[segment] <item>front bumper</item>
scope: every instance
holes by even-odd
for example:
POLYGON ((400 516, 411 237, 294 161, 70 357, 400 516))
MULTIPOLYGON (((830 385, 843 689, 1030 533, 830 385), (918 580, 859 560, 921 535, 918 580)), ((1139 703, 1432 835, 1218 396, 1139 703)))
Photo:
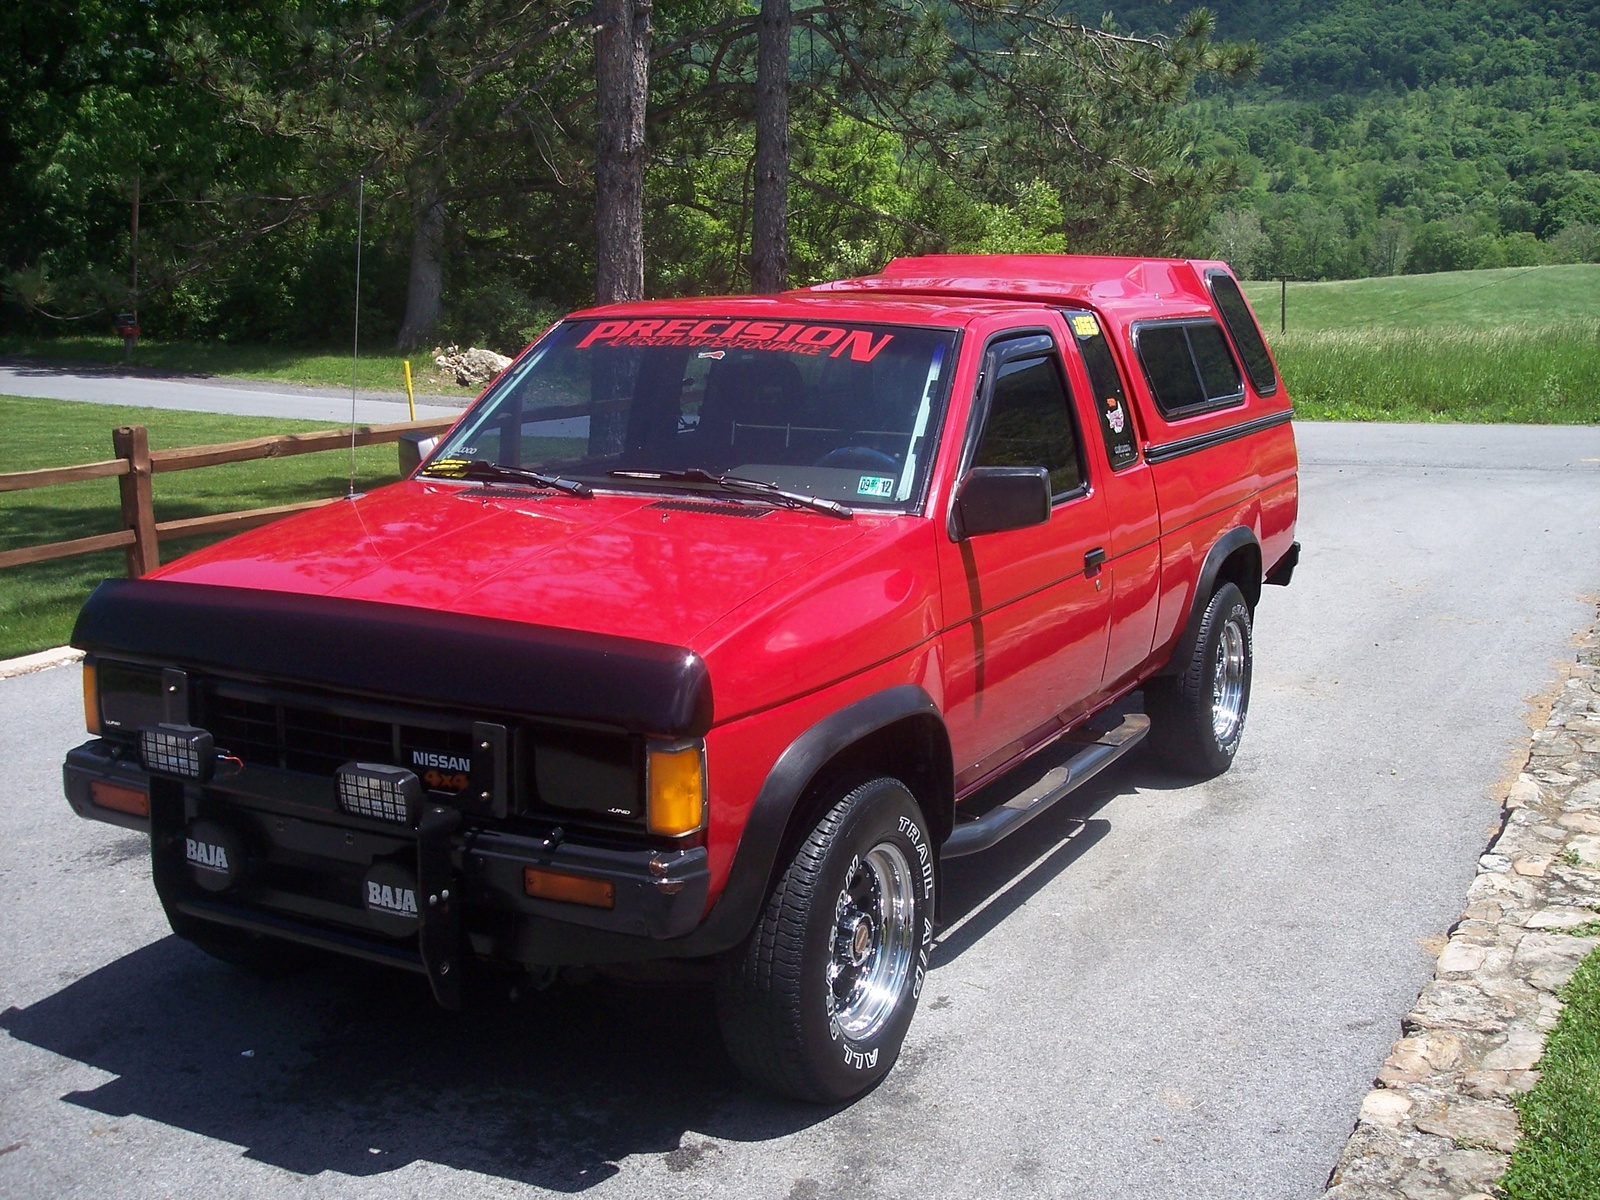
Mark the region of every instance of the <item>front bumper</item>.
POLYGON ((541 834, 497 827, 442 805, 427 805, 415 828, 348 815, 336 806, 332 788, 313 778, 254 766, 204 786, 149 776, 130 749, 98 738, 67 753, 63 785, 69 805, 82 817, 150 832, 156 889, 176 928, 197 921, 226 925, 427 973, 441 1002, 453 1004, 460 974, 453 966, 462 953, 534 965, 610 962, 674 954, 670 941, 692 933, 705 913, 711 875, 704 847, 673 850, 603 845, 567 838, 557 829, 541 834), (224 888, 200 887, 185 856, 185 836, 199 820, 228 831, 243 858, 224 888), (394 933, 394 921, 364 904, 364 879, 384 863, 414 877, 419 911, 412 932, 394 933), (527 895, 525 873, 531 867, 609 884, 613 903, 600 907, 527 895), (151 797, 148 818, 96 805, 92 788, 97 780, 144 791, 151 797))

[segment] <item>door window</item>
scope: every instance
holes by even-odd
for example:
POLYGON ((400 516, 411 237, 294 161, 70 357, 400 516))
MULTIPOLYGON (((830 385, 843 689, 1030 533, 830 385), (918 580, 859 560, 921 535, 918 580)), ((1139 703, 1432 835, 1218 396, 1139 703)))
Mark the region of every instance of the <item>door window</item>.
POLYGON ((986 420, 971 466, 1044 466, 1050 473, 1052 494, 1057 502, 1083 491, 1085 478, 1078 436, 1070 409, 1070 399, 1052 347, 1042 354, 1033 348, 1050 346, 1047 338, 1031 337, 1009 349, 1003 344, 991 351, 991 390, 986 420))

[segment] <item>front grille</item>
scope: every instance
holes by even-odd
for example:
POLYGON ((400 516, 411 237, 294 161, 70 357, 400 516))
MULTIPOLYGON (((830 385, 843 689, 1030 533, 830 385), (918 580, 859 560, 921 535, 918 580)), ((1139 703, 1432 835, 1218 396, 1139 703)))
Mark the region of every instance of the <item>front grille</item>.
POLYGON ((331 777, 344 763, 359 762, 389 764, 413 769, 413 752, 427 751, 470 760, 473 746, 469 722, 462 720, 460 728, 448 729, 358 715, 310 703, 298 697, 284 698, 246 695, 215 683, 204 691, 204 725, 213 735, 219 753, 228 753, 247 763, 331 777))

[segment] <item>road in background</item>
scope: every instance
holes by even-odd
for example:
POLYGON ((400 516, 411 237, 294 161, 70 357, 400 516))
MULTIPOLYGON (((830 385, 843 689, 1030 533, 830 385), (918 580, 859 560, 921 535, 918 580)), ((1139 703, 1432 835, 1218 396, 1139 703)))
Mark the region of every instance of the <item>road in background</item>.
MULTIPOLYGON (((338 424, 351 421, 351 392, 214 377, 195 377, 90 365, 66 366, 12 359, 0 363, 0 396, 7 395, 250 416, 308 420, 338 424)), ((361 392, 357 396, 356 419, 361 423, 384 423, 408 420, 405 393, 361 392)), ((419 396, 416 410, 418 419, 453 417, 476 396, 463 390, 462 397, 419 396)))
POLYGON ((168 935, 150 886, 142 838, 73 817, 60 795, 59 762, 82 735, 76 668, 0 682, 0 1193, 9 1197, 524 1195, 556 1193, 614 1197, 1310 1197, 1321 1189, 1405 1010, 1433 968, 1423 943, 1453 922, 1498 814, 1498 790, 1525 749, 1528 700, 1553 686, 1600 587, 1600 429, 1302 425, 1304 557, 1293 587, 1267 590, 1258 613, 1255 691, 1243 748, 1230 774, 1187 787, 1136 755, 990 853, 952 863, 945 876, 947 924, 901 1062, 877 1091, 836 1112, 774 1101, 741 1083, 720 1050, 705 989, 594 984, 521 997, 482 996, 458 1016, 434 1011, 419 979, 355 966, 265 984, 235 973, 168 935))

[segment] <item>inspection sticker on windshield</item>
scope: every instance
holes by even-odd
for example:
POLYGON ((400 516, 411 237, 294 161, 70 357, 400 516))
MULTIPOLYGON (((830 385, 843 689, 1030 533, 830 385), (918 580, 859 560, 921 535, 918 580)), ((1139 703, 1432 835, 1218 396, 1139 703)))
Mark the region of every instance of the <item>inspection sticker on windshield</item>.
POLYGON ((864 475, 859 478, 857 490, 857 495, 885 498, 892 498, 895 481, 893 477, 864 475))

